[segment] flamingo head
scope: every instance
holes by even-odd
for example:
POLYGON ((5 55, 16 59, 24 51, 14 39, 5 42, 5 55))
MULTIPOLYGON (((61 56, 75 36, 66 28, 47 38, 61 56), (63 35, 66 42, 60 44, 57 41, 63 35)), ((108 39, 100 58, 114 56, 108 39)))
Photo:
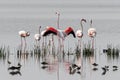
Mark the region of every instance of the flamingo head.
POLYGON ((28 32, 25 34, 28 36, 30 36, 30 33, 28 32))
POLYGON ((57 11, 57 12, 54 13, 60 15, 60 14, 61 13, 57 11))
POLYGON ((94 28, 90 28, 88 31, 88 35, 93 38, 96 36, 96 29, 94 28))
POLYGON ((86 19, 81 19, 81 23, 82 21, 87 22, 86 19))
POLYGON ((81 30, 77 30, 76 35, 78 38, 82 38, 83 36, 83 32, 81 30))

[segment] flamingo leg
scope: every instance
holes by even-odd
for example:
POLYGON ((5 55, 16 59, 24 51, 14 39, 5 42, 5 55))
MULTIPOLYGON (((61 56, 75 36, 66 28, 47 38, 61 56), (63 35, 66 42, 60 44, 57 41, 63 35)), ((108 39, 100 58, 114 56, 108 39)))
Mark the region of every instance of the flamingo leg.
POLYGON ((94 38, 92 38, 92 49, 94 49, 94 38))
POLYGON ((61 42, 59 36, 58 37, 58 54, 61 50, 61 42))
POLYGON ((38 42, 39 45, 38 45, 40 49, 41 44, 40 46, 40 39, 38 42))
POLYGON ((37 40, 35 40, 36 44, 36 49, 38 47, 38 43, 37 40))
POLYGON ((25 41, 24 50, 24 54, 26 49, 27 43, 26 42, 26 38, 24 36, 24 43, 25 41))
POLYGON ((43 41, 42 45, 44 48, 44 38, 43 36, 43 41))
POLYGON ((51 42, 53 48, 55 46, 54 43, 54 35, 52 35, 52 42, 51 40, 52 44, 51 42))
POLYGON ((21 52, 22 50, 23 44, 22 40, 22 36, 21 38, 21 52))
POLYGON ((62 50, 64 53, 64 40, 62 38, 62 50))
POLYGON ((25 43, 25 47, 27 45, 26 38, 24 38, 25 43))

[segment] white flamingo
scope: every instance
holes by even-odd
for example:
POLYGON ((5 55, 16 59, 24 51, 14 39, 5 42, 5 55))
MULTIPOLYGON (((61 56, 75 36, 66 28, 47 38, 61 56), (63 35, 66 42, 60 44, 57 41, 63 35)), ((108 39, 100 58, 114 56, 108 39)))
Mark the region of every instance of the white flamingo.
POLYGON ((39 41, 40 41, 41 37, 40 32, 41 34, 40 28, 41 30, 41 25, 39 28, 39 33, 35 34, 34 37, 36 42, 36 46, 39 41))
POLYGON ((23 42, 22 37, 24 40, 24 47, 23 51, 25 52, 26 46, 27 45, 26 41, 26 37, 30 36, 30 33, 23 30, 21 31, 19 31, 19 35, 21 38, 21 51, 23 47, 23 42))
POLYGON ((21 31, 19 31, 19 35, 21 38, 21 42, 22 46, 23 44, 22 38, 24 38, 24 42, 26 46, 26 37, 30 36, 30 33, 23 30, 21 31))
POLYGON ((81 49, 81 40, 80 39, 82 39, 83 35, 83 26, 82 22, 86 22, 86 19, 81 19, 80 23, 81 27, 82 28, 76 31, 76 36, 79 38, 78 42, 80 46, 81 49))
POLYGON ((90 28, 88 30, 88 35, 92 40, 92 49, 94 49, 94 38, 96 35, 96 29, 92 27, 92 19, 90 22, 90 28))

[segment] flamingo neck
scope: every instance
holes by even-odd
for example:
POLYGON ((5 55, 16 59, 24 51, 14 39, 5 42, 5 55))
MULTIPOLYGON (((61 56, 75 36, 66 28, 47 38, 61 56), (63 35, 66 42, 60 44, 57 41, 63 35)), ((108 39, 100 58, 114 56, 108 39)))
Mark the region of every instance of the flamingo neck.
POLYGON ((90 22, 90 28, 92 28, 92 19, 90 22))
POLYGON ((82 21, 80 22, 81 26, 81 30, 83 31, 83 26, 82 21))
POLYGON ((57 25, 58 29, 60 29, 59 22, 60 17, 60 13, 56 13, 58 17, 57 18, 57 25))
POLYGON ((40 28, 41 30, 41 25, 39 28, 39 35, 41 33, 40 28))

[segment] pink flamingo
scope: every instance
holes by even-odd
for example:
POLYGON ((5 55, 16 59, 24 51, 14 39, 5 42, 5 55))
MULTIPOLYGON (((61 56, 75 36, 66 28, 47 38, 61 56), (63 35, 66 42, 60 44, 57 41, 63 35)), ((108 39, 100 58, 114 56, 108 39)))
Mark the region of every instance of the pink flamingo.
POLYGON ((96 29, 92 27, 92 19, 90 22, 90 28, 88 30, 88 35, 92 40, 92 49, 94 49, 94 38, 96 35, 96 29))
POLYGON ((21 38, 21 44, 23 44, 22 38, 24 38, 25 46, 26 44, 26 37, 30 36, 30 33, 23 30, 21 31, 19 31, 19 35, 21 38))
POLYGON ((74 38, 76 37, 74 32, 72 28, 70 27, 68 27, 64 30, 55 29, 54 27, 48 27, 43 31, 42 31, 41 35, 44 36, 48 36, 46 35, 52 34, 56 35, 60 38, 62 39, 62 45, 61 44, 60 42, 61 47, 62 46, 65 46, 63 44, 64 39, 65 41, 65 37, 66 37, 70 34, 72 34, 74 38))
POLYGON ((21 31, 19 31, 19 35, 21 38, 21 49, 22 51, 23 42, 22 38, 24 38, 24 45, 25 43, 24 50, 25 53, 26 44, 27 45, 26 41, 26 37, 30 36, 30 33, 23 30, 21 31))
POLYGON ((39 33, 35 34, 34 37, 36 42, 36 46, 39 40, 40 42, 41 37, 40 33, 41 25, 39 28, 39 33))
POLYGON ((85 19, 81 19, 80 23, 81 27, 82 28, 76 31, 76 35, 79 39, 78 42, 80 45, 80 49, 81 47, 81 43, 80 39, 82 39, 83 35, 83 26, 82 22, 86 22, 86 20, 85 19))

